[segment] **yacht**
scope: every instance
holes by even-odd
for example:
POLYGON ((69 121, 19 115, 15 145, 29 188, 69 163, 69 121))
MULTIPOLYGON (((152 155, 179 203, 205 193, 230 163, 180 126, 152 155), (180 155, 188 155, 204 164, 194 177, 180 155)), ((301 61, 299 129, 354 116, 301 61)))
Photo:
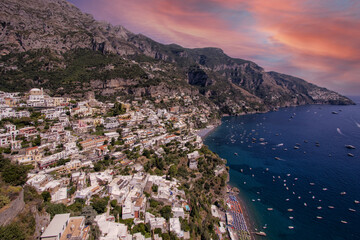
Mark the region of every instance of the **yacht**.
POLYGON ((356 148, 352 145, 345 145, 346 148, 350 149, 354 149, 356 148))

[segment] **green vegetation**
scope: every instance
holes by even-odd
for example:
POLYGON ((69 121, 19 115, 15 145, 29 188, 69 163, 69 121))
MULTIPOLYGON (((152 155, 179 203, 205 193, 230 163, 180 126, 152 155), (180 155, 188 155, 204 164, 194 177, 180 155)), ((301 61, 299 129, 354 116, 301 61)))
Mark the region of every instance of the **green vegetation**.
POLYGON ((91 201, 91 205, 95 211, 99 214, 106 212, 106 208, 109 201, 109 197, 99 198, 101 197, 95 196, 94 196, 91 201))
POLYGON ((27 174, 31 167, 32 166, 24 166, 11 163, 9 159, 4 158, 4 157, 1 153, 0 156, 0 165, 1 179, 6 183, 16 186, 22 185, 26 182, 27 178, 27 174))

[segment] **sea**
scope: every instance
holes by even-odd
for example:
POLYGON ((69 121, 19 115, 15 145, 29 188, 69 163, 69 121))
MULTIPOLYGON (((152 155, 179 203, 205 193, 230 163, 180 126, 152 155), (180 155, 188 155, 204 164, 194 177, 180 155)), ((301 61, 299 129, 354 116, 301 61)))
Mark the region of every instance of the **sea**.
MULTIPOLYGON (((267 235, 266 239, 305 240, 337 240, 360 239, 360 202, 360 168, 360 97, 351 97, 358 105, 346 106, 322 105, 311 105, 283 108, 278 111, 265 113, 223 118, 221 125, 205 138, 205 144, 221 157, 227 160, 227 164, 230 168, 230 184, 240 190, 239 196, 244 203, 247 212, 250 218, 250 231, 264 231, 267 235), (353 145, 356 149, 347 149, 345 145, 353 145)), ((264 239, 263 237, 256 237, 256 239, 264 239)))

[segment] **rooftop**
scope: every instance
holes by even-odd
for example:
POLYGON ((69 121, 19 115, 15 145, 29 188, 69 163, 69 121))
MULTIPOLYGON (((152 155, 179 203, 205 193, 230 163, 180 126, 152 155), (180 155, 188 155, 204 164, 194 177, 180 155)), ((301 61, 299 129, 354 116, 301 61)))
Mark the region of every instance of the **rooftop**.
POLYGON ((54 217, 44 232, 41 236, 41 240, 43 238, 54 236, 57 236, 64 231, 65 226, 66 226, 68 221, 70 217, 70 213, 65 213, 67 214, 58 214, 54 216, 54 217))

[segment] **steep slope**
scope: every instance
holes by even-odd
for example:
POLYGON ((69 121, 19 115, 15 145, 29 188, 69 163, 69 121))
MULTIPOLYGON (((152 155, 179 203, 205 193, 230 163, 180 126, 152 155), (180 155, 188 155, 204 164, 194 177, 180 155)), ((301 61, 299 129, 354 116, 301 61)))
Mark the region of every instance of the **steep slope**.
POLYGON ((164 45, 156 42, 140 34, 136 35, 121 26, 115 26, 94 20, 91 15, 82 13, 79 9, 64 0, 8 0, 0 2, 0 55, 0 69, 3 83, 0 87, 3 90, 27 90, 34 86, 47 88, 52 94, 71 94, 84 95, 86 91, 95 91, 98 96, 112 96, 121 95, 150 96, 169 94, 178 91, 199 95, 203 101, 216 103, 223 113, 240 114, 244 112, 263 111, 276 107, 305 104, 354 104, 351 100, 336 93, 309 83, 301 79, 273 72, 268 72, 253 62, 229 57, 221 49, 213 48, 189 49, 174 44, 164 45))

